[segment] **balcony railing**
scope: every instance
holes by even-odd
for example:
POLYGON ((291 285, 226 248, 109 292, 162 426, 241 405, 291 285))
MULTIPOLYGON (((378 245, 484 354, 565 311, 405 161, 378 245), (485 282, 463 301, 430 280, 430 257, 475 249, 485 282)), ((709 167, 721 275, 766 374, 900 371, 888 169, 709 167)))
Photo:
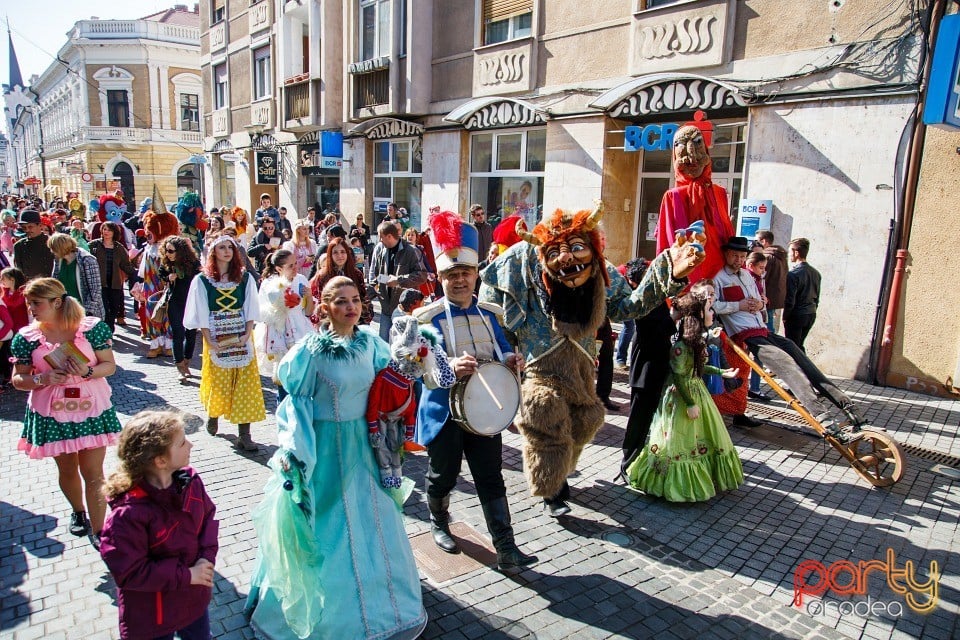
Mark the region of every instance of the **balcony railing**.
POLYGON ((202 138, 200 132, 179 130, 91 126, 81 128, 66 134, 45 141, 44 147, 47 151, 54 152, 86 143, 141 144, 156 143, 172 143, 190 145, 200 145, 202 138))
POLYGON ((353 76, 354 86, 354 105, 356 109, 385 104, 389 103, 389 81, 390 73, 388 68, 367 73, 358 74, 353 76))
POLYGON ((169 24, 146 20, 82 20, 77 23, 72 35, 79 38, 94 39, 142 39, 184 44, 191 44, 199 46, 200 34, 199 27, 195 27, 169 24))
POLYGON ((298 83, 285 85, 284 89, 286 96, 286 120, 291 120, 311 117, 310 82, 308 80, 298 83))

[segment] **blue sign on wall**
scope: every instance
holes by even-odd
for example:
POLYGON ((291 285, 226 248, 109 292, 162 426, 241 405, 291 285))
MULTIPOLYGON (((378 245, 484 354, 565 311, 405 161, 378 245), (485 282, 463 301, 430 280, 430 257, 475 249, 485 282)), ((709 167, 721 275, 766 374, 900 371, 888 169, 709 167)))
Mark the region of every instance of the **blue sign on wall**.
POLYGON ((953 130, 960 128, 960 14, 952 14, 943 18, 940 24, 936 41, 923 116, 923 122, 928 125, 953 130))
POLYGON ((343 158, 343 136, 342 132, 336 131, 322 131, 320 137, 320 144, 321 156, 331 158, 343 158))
POLYGON ((642 150, 646 151, 667 150, 672 148, 673 137, 680 126, 671 122, 666 124, 651 124, 644 126, 629 126, 625 127, 624 151, 633 152, 642 150))

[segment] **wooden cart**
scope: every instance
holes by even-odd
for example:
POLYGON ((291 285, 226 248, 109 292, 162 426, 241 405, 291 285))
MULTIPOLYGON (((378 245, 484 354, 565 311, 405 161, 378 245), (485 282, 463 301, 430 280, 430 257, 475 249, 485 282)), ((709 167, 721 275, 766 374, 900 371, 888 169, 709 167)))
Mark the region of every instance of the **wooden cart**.
POLYGON ((859 432, 847 432, 842 438, 832 434, 795 398, 779 384, 743 349, 727 337, 728 344, 761 378, 827 442, 837 450, 850 464, 857 473, 876 487, 885 487, 893 485, 903 477, 906 464, 905 453, 899 443, 886 432, 864 426, 859 432))

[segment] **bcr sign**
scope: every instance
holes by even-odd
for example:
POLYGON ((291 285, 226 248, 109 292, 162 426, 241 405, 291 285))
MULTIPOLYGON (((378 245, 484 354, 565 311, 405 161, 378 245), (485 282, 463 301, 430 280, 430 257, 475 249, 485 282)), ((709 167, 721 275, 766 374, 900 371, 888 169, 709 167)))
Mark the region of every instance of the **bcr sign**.
POLYGON ((626 126, 624 132, 624 151, 633 152, 642 150, 647 151, 667 150, 672 148, 673 137, 680 126, 674 123, 652 124, 644 126, 626 126))

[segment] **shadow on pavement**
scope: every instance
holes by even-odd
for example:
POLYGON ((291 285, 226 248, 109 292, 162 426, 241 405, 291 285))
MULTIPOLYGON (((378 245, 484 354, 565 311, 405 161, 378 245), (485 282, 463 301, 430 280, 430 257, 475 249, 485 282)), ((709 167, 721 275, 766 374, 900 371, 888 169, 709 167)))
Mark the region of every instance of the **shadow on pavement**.
POLYGON ((53 558, 64 554, 65 545, 48 535, 56 528, 58 521, 54 516, 33 513, 0 500, 0 585, 0 631, 12 628, 30 617, 33 609, 29 595, 20 592, 18 587, 23 584, 28 571, 27 554, 40 558, 53 558))

